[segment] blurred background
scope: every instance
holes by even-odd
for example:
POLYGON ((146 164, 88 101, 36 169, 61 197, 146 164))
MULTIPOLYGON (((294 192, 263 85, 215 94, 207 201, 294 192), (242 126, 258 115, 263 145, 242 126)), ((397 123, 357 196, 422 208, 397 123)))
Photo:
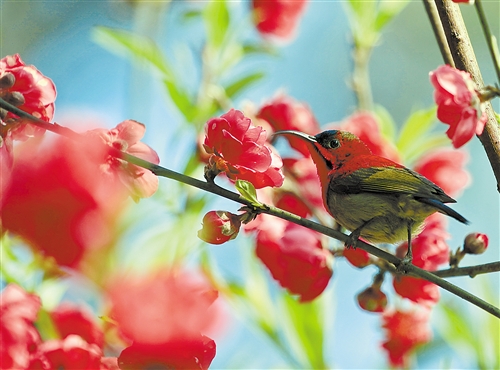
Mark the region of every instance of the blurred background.
MULTIPOLYGON (((57 93, 55 122, 77 130, 88 125, 112 127, 128 117, 145 123, 148 128, 144 141, 159 153, 162 166, 183 172, 188 154, 195 150, 196 132, 192 126, 187 126, 153 70, 109 47, 96 32, 96 27, 103 26, 128 30, 152 38, 167 57, 176 75, 189 90, 195 92, 202 78, 199 56, 204 43, 204 31, 198 18, 185 15, 203 8, 206 3, 191 1, 156 2, 138 1, 83 1, 61 2, 37 1, 9 2, 0 3, 1 56, 19 53, 27 64, 33 64, 56 84, 57 93)), ((234 98, 234 107, 241 109, 251 103, 258 106, 282 89, 293 98, 308 103, 321 125, 344 119, 355 109, 356 99, 348 84, 352 70, 352 45, 345 5, 342 1, 310 1, 292 41, 271 43, 272 54, 257 54, 244 60, 226 77, 232 79, 252 69, 265 72, 265 77, 234 98)), ((422 3, 414 0, 385 29, 379 44, 374 50, 370 66, 374 101, 387 109, 400 126, 413 111, 433 105, 433 89, 427 75, 443 63, 422 3)), ((380 347, 383 336, 378 315, 362 311, 355 302, 355 294, 369 285, 375 269, 356 270, 342 260, 336 260, 334 276, 323 298, 327 309, 325 356, 333 368, 372 369, 386 368, 385 356, 380 347)), ((472 222, 467 226, 449 221, 450 247, 455 250, 469 232, 478 231, 489 235, 490 247, 484 255, 465 258, 462 266, 499 261, 499 199, 494 177, 480 141, 474 139, 465 146, 470 153, 468 167, 473 181, 453 207, 472 222)), ((176 215, 171 212, 172 204, 185 190, 169 179, 160 179, 160 190, 155 196, 129 208, 124 225, 134 225, 122 233, 123 255, 117 263, 125 266, 167 259, 168 240, 175 229, 176 215)), ((450 340, 443 318, 442 304, 474 322, 477 338, 490 318, 482 311, 443 291, 442 300, 433 313, 434 342, 419 354, 414 367, 419 368, 477 368, 478 350, 459 340, 450 340)), ((287 362, 269 340, 239 315, 228 313, 231 317, 224 334, 217 338, 217 354, 211 368, 284 368, 287 362)), ((203 246, 215 259, 223 275, 241 280, 241 260, 252 247, 251 241, 240 235, 237 240, 221 246, 203 246)), ((486 83, 494 84, 496 75, 473 7, 460 6, 486 83)), ((450 278, 453 282, 499 307, 500 276, 496 273, 469 278, 450 278)), ((252 26, 249 2, 228 2, 233 23, 240 25, 235 31, 248 40, 259 40, 260 36, 252 26)), ((484 5, 493 33, 500 35, 500 2, 485 0, 484 5)), ((201 211, 182 230, 193 235, 183 243, 194 243, 189 249, 200 248, 195 234, 202 217, 201 211)), ((74 284, 65 294, 75 299, 94 300, 87 288, 74 284)), ((234 212, 238 206, 210 196, 206 209, 227 209, 234 212)), ((269 278, 271 290, 281 289, 269 278)), ((500 106, 497 98, 493 106, 498 113, 500 106)), ((492 356, 493 352, 486 348, 484 356, 492 356)), ((194 176, 203 177, 199 170, 194 176)))

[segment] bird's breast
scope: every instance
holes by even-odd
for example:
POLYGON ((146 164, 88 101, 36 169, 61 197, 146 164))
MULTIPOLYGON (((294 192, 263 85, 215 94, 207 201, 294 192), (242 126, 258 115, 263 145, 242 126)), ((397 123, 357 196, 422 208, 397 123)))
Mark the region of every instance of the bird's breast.
POLYGON ((361 236, 367 240, 373 242, 395 243, 407 239, 407 226, 410 221, 414 233, 418 233, 419 229, 426 217, 435 212, 436 209, 420 202, 414 199, 411 195, 405 194, 385 194, 364 192, 356 194, 352 194, 338 193, 330 191, 327 197, 327 205, 328 209, 332 215, 342 226, 351 231, 356 229, 371 220, 361 232, 361 236))

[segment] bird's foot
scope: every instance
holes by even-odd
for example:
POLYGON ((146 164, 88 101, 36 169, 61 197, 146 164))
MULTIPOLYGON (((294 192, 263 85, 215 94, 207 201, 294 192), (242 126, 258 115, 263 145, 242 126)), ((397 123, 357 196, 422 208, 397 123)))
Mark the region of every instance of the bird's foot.
POLYGON ((401 261, 397 267, 396 271, 401 274, 407 274, 408 272, 408 268, 411 264, 412 266, 412 256, 411 254, 407 254, 401 261))
POLYGON ((359 233, 352 232, 347 238, 345 242, 344 241, 344 246, 348 249, 356 249, 356 244, 359 238, 359 233))

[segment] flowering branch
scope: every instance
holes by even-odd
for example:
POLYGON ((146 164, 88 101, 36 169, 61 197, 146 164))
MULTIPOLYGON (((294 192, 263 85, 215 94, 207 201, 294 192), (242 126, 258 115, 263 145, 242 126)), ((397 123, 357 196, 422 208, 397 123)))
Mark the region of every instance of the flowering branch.
MULTIPOLYGON (((158 176, 169 178, 228 199, 246 206, 253 212, 257 214, 262 213, 268 214, 308 228, 343 242, 347 240, 348 236, 338 231, 275 207, 250 201, 238 194, 223 188, 212 182, 202 181, 185 175, 144 160, 113 148, 112 154, 132 164, 149 170, 158 176)), ((441 278, 432 272, 427 271, 413 265, 403 265, 402 260, 396 256, 374 246, 358 240, 357 247, 392 264, 397 268, 402 266, 408 275, 422 278, 433 283, 475 305, 495 316, 500 318, 500 309, 490 304, 476 296, 441 278)), ((19 116, 30 120, 39 127, 74 140, 81 140, 82 136, 68 128, 46 122, 35 117, 19 109, 0 98, 0 107, 9 111, 19 116)))
MULTIPOLYGON (((442 26, 446 35, 449 47, 452 53, 456 68, 470 73, 479 91, 484 88, 484 84, 478 64, 458 5, 448 0, 435 0, 442 26)), ((485 102, 486 107, 485 111, 488 118, 486 125, 482 134, 478 136, 484 148, 497 181, 497 189, 500 193, 500 132, 493 108, 490 102, 485 102)))

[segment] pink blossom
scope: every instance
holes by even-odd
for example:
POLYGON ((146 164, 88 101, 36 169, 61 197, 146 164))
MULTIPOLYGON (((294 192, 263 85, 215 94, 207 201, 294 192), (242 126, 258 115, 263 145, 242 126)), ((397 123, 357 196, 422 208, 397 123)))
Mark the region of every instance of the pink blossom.
MULTIPOLYGON (((90 137, 98 137, 106 144, 115 149, 117 149, 155 164, 159 164, 159 158, 156 152, 147 145, 140 141, 144 135, 146 128, 142 123, 132 120, 125 120, 111 130, 101 129, 94 129, 86 132, 85 134, 90 137)), ((109 153, 104 163, 101 167, 102 171, 109 176, 117 176, 128 189, 133 199, 138 200, 138 199, 152 196, 156 191, 158 187, 158 178, 151 171, 129 163, 109 153)))
POLYGON ((382 346, 387 352, 391 366, 408 368, 408 356, 417 346, 428 342, 431 338, 431 332, 429 323, 430 317, 430 313, 429 309, 425 308, 424 309, 408 311, 394 310, 384 312, 382 318, 383 322, 382 326, 385 330, 386 334, 386 338, 382 346))
POLYGON ((299 19, 302 13, 304 12, 307 1, 305 0, 253 0, 252 5, 254 13, 254 21, 259 32, 264 35, 269 35, 285 39, 290 39, 293 35, 299 19))
POLYGON ((233 109, 219 117, 211 119, 206 123, 205 130, 206 134, 204 144, 205 150, 211 155, 209 161, 209 170, 215 174, 224 172, 230 180, 235 181, 239 179, 251 182, 257 189, 269 186, 278 187, 283 184, 284 178, 281 171, 282 163, 281 159, 266 142, 267 134, 260 126, 253 126, 250 119, 244 116, 242 112, 233 109))
POLYGON ((468 154, 463 151, 443 148, 424 155, 423 157, 419 158, 413 169, 440 187, 448 194, 453 197, 459 195, 470 183, 470 173, 465 169, 465 165, 468 159, 468 154))
POLYGON ((483 110, 476 89, 469 73, 454 68, 448 65, 444 65, 430 73, 430 80, 435 89, 434 97, 435 101, 438 106, 437 115, 438 119, 444 123, 450 125, 446 133, 451 140, 455 148, 461 147, 472 138, 474 134, 481 135, 487 120, 486 114, 483 110))
MULTIPOLYGON (((0 97, 22 110, 48 122, 52 120, 54 112, 54 103, 56 96, 56 89, 52 80, 45 76, 33 66, 26 65, 22 60, 18 53, 0 59, 0 78, 2 81, 0 88, 0 97)), ((30 137, 42 134, 45 130, 33 125, 29 124, 29 120, 22 119, 9 112, 1 119, 6 123, 12 123, 12 138, 18 140, 25 140, 30 137)), ((5 132, 1 136, 6 137, 5 132)))
MULTIPOLYGON (((268 122, 273 131, 288 130, 300 131, 308 134, 315 135, 320 131, 319 125, 313 113, 307 104, 299 102, 284 94, 280 94, 262 106, 256 116, 257 118, 262 119, 268 122)), ((289 142, 291 147, 295 149, 305 156, 309 157, 310 153, 308 148, 304 141, 299 138, 292 136, 285 136, 289 142)))

